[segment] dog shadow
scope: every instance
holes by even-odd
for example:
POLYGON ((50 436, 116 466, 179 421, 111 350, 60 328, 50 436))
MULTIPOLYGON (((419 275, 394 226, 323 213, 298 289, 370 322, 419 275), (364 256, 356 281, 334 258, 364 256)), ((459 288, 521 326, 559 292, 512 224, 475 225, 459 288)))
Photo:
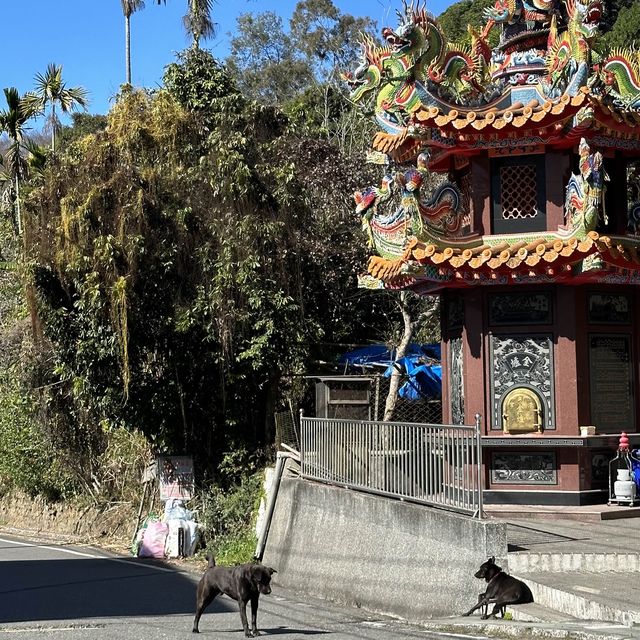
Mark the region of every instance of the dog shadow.
POLYGON ((304 636, 309 635, 318 635, 331 633, 327 631, 317 630, 304 630, 294 629, 286 627, 278 627, 271 629, 266 629, 260 630, 266 635, 279 635, 292 634, 304 636))

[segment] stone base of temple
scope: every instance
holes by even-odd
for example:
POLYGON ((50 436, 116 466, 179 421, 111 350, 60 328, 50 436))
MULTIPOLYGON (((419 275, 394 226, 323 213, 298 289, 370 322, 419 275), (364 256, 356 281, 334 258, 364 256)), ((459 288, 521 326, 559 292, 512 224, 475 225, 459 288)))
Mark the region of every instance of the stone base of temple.
POLYGON ((536 505, 559 506, 577 506, 601 504, 606 504, 608 500, 608 492, 604 490, 580 491, 555 491, 521 490, 513 491, 505 490, 493 491, 484 491, 484 502, 488 505, 494 504, 507 505, 536 505))

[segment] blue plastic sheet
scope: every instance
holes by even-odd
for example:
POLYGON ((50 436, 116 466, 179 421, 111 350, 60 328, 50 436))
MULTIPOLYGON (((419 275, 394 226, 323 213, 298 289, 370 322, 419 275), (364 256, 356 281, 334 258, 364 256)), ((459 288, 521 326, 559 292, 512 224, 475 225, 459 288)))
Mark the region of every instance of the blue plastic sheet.
MULTIPOLYGON (((396 359, 384 344, 377 344, 364 347, 351 351, 342 355, 339 360, 341 364, 358 365, 384 366, 388 365, 396 359)), ((439 343, 427 344, 421 344, 411 343, 408 347, 405 355, 408 357, 425 358, 440 361, 441 357, 441 349, 439 343)))
POLYGON ((406 355, 396 361, 385 345, 373 345, 352 351, 343 355, 340 359, 341 364, 385 367, 384 376, 389 377, 395 368, 399 368, 407 377, 406 381, 402 384, 398 392, 401 397, 409 400, 432 399, 441 397, 442 383, 442 374, 440 362, 440 344, 426 344, 422 345, 411 343, 407 349, 406 355))

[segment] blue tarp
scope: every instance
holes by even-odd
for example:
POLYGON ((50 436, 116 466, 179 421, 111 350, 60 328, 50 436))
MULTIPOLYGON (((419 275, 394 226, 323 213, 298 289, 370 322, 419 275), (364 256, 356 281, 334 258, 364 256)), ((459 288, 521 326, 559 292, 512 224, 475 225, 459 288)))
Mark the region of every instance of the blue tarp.
POLYGON ((440 398, 442 385, 440 359, 440 344, 426 344, 422 345, 411 343, 408 348, 404 357, 396 361, 385 345, 373 345, 352 351, 341 356, 340 363, 358 366, 374 366, 385 367, 384 377, 389 377, 393 371, 394 366, 399 366, 408 378, 399 390, 399 396, 409 400, 440 398))
MULTIPOLYGON (((340 363, 352 365, 370 365, 387 366, 394 360, 388 348, 384 345, 379 344, 360 348, 344 354, 340 358, 340 363)), ((418 345, 420 344, 411 343, 406 350, 406 357, 413 357, 440 361, 441 355, 440 343, 418 345)))

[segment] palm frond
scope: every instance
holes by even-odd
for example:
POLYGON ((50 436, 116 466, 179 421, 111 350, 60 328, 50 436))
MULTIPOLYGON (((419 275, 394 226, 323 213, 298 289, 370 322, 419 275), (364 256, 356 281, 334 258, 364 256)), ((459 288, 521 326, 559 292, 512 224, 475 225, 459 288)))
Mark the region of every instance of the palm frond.
POLYGON ((44 171, 49 155, 49 151, 47 147, 38 144, 32 140, 27 140, 25 147, 27 149, 28 153, 27 163, 30 171, 41 176, 44 171))
POLYGON ((199 46, 200 39, 206 39, 215 35, 216 31, 216 25, 213 21, 211 15, 213 7, 213 0, 189 0, 189 8, 188 12, 183 18, 183 25, 188 34, 192 36, 195 45, 199 46))
POLYGON ((144 0, 121 0, 121 5, 123 14, 126 18, 130 18, 132 14, 140 10, 144 9, 145 5, 144 0))

